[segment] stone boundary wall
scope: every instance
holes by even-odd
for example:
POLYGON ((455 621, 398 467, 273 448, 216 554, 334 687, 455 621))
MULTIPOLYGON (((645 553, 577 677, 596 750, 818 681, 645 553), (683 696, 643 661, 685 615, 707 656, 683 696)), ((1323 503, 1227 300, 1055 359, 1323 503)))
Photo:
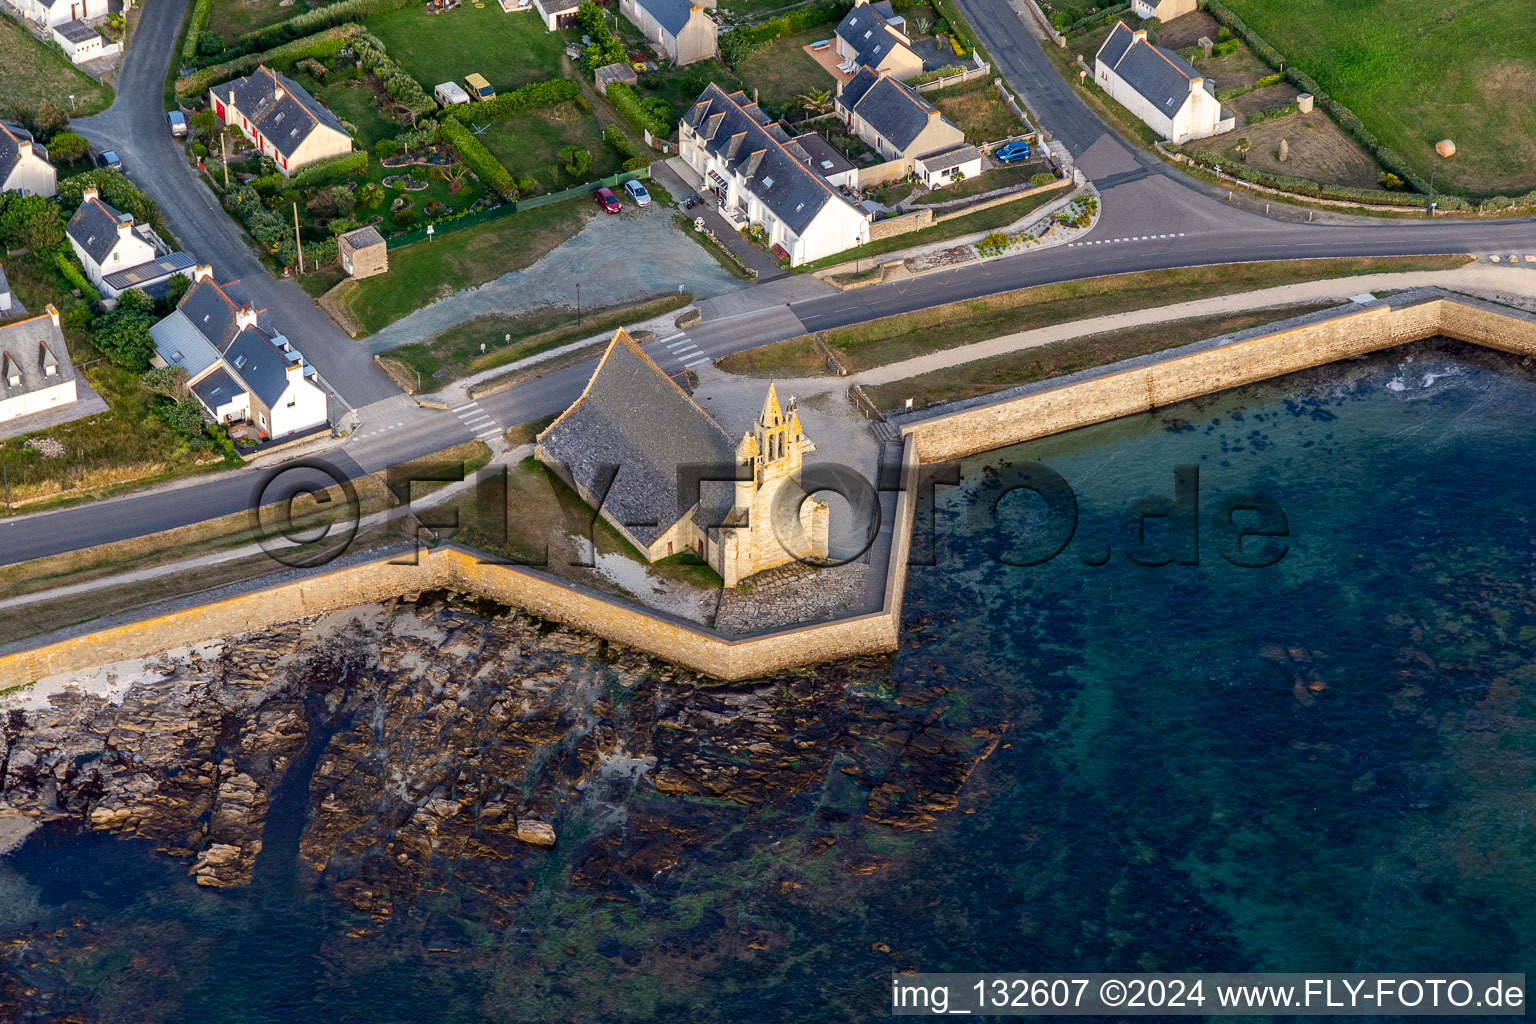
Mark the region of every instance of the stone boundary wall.
POLYGON ((723 680, 738 681, 828 660, 892 651, 897 647, 916 495, 917 451, 911 441, 905 445, 884 600, 880 611, 739 638, 726 638, 689 622, 636 606, 527 568, 484 563, 481 554, 451 543, 420 553, 418 565, 393 565, 397 552, 286 583, 0 656, 0 689, 27 684, 49 676, 128 659, 150 657, 172 649, 425 590, 450 589, 481 596, 580 629, 723 680))
POLYGON ((1536 319, 1473 300, 1420 292, 1399 297, 1400 306, 1388 302, 1341 314, 1328 311, 1290 321, 1285 329, 1259 328, 1019 388, 1006 397, 900 426, 903 437, 916 441, 922 463, 945 461, 1105 421, 1437 335, 1442 335, 1520 355, 1536 356, 1536 319))
POLYGON ((984 76, 990 75, 992 68, 990 64, 984 62, 978 66, 971 67, 959 73, 913 86, 914 92, 923 93, 939 91, 952 86, 965 83, 984 76))
POLYGON ((1048 183, 1017 191, 1007 192, 960 208, 946 209, 936 215, 935 221, 939 223, 969 215, 1045 192, 1054 191, 1073 187, 1075 183, 1073 176, 1068 175, 1048 183))

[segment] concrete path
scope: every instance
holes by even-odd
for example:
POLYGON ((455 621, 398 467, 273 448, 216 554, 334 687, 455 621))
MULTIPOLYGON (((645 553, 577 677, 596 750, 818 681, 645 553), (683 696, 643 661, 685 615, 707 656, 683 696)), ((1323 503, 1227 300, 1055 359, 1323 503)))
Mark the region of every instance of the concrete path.
POLYGON ((654 178, 668 189, 679 203, 691 196, 699 195, 706 201, 692 209, 676 211, 691 219, 702 217, 721 243, 758 274, 758 282, 768 281, 783 277, 788 273, 770 256, 748 242, 719 214, 713 197, 700 191, 702 181, 680 156, 664 160, 659 160, 651 165, 654 178))

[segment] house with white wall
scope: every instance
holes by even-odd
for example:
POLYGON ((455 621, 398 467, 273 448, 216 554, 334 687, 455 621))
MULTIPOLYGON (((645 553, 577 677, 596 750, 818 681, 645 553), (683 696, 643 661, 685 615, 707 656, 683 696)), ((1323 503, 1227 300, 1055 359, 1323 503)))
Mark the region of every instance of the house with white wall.
POLYGON ((50 303, 42 315, 0 325, 0 423, 28 415, 54 410, 77 402, 77 379, 62 332, 59 311, 50 303))
POLYGON ((257 310, 241 292, 236 281, 221 286, 213 280, 211 266, 196 267, 193 284, 173 312, 150 329, 156 347, 155 366, 179 368, 187 372, 187 384, 210 418, 222 424, 248 423, 273 440, 329 424, 326 391, 319 385, 317 373, 288 339, 261 322, 264 311, 257 310))
POLYGON ((286 76, 263 65, 250 75, 225 83, 209 91, 213 112, 227 124, 242 132, 264 156, 270 157, 286 177, 305 165, 352 152, 353 139, 333 113, 317 101, 302 87, 286 76))
POLYGON ((1149 43, 1145 30, 1133 31, 1119 21, 1095 57, 1095 80, 1111 97, 1167 140, 1176 144, 1229 131, 1235 126, 1235 118, 1223 109, 1210 83, 1174 52, 1149 43))
POLYGON ((904 81, 923 74, 924 60, 912 50, 910 37, 906 33, 905 19, 895 13, 889 0, 856 0, 855 5, 835 29, 835 48, 840 60, 839 68, 849 74, 866 65, 878 72, 886 72, 904 81))
POLYGON ((1132 0, 1132 11, 1136 17, 1144 20, 1157 19, 1162 22, 1166 23, 1182 15, 1194 12, 1197 8, 1197 0, 1132 0))
POLYGON ((132 216, 117 210, 100 199, 98 189, 93 185, 85 188, 82 202, 66 226, 66 236, 92 284, 99 288, 107 275, 153 261, 167 250, 149 225, 136 225, 132 216))
POLYGON ((20 10, 23 16, 43 29, 78 20, 84 21, 105 17, 109 12, 108 0, 10 0, 12 6, 20 10))
POLYGON ((641 31, 650 42, 659 46, 671 61, 682 66, 718 56, 718 25, 707 12, 716 8, 716 0, 619 0, 620 12, 641 31))
POLYGON ((915 158, 965 144, 964 133, 919 94, 895 76, 864 65, 849 82, 841 84, 835 103, 835 111, 848 128, 887 161, 901 161, 901 167, 890 172, 889 177, 901 177, 913 171, 915 158))
POLYGON ((680 127, 680 154, 718 201, 721 213, 740 230, 761 227, 769 245, 783 248, 792 266, 807 263, 868 242, 870 217, 813 167, 813 156, 741 92, 728 93, 712 82, 683 118, 680 127))
POLYGON ((31 133, 17 124, 0 120, 0 192, 16 191, 24 195, 54 196, 57 192, 57 171, 50 162, 46 148, 35 141, 31 133))
POLYGON ((52 38, 75 65, 79 65, 95 59, 113 55, 121 51, 121 44, 116 42, 108 44, 98 31, 83 21, 73 20, 52 26, 50 32, 52 38))

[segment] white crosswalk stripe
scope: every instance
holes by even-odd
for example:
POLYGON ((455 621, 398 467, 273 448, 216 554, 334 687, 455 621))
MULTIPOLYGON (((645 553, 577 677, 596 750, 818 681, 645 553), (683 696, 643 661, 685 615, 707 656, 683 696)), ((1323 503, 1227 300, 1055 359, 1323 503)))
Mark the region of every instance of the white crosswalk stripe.
POLYGON ((502 433, 501 429, 497 426, 489 430, 484 431, 476 435, 479 439, 485 440, 497 436, 502 433))
POLYGON ((666 343, 666 347, 671 350, 692 345, 693 341, 685 336, 673 341, 666 343))
POLYGON ((684 363, 685 368, 691 369, 696 366, 712 362, 709 356, 704 356, 691 362, 684 363))
POLYGON ((491 421, 491 417, 483 414, 471 419, 466 419, 463 421, 465 425, 473 429, 491 421))

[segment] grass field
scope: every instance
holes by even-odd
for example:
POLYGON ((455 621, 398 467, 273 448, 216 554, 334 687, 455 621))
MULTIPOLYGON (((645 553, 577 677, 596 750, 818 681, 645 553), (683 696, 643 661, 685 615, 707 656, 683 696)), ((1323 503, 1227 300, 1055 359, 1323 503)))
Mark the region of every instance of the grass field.
POLYGON ((7 17, 0 17, 0 95, 4 101, 4 116, 11 117, 10 104, 33 106, 44 99, 77 116, 95 113, 111 103, 112 93, 72 66, 61 53, 40 43, 25 29, 7 17), (71 94, 76 98, 72 109, 69 98, 71 94))
POLYGON ((922 376, 865 389, 875 405, 888 413, 903 409, 908 398, 914 399, 914 408, 961 400, 1165 350, 1326 308, 1338 303, 1319 303, 1234 313, 1169 322, 1067 340, 929 372, 922 376))
POLYGON ((495 2, 478 9, 469 3, 445 15, 427 15, 418 2, 400 9, 368 17, 362 23, 384 43, 389 53, 430 93, 436 84, 452 79, 461 83, 465 75, 480 72, 497 91, 508 91, 535 81, 574 76, 576 71, 562 52, 573 33, 569 31, 549 33, 533 11, 506 13, 495 2))
POLYGON ((537 193, 557 191, 614 174, 621 168, 623 157, 602 137, 602 127, 594 115, 583 110, 573 100, 548 107, 526 111, 493 122, 479 138, 515 178, 531 175, 539 184, 537 193), (567 145, 575 145, 587 150, 592 156, 590 168, 580 174, 570 175, 560 163, 558 152, 567 145))
POLYGON ((1186 143, 1185 149, 1213 154, 1230 164, 1239 161, 1235 147, 1240 139, 1248 139, 1249 147, 1246 162, 1249 166, 1275 174, 1290 175, 1310 180, 1366 188, 1379 188, 1380 169, 1375 159, 1360 147, 1321 111, 1315 109, 1308 113, 1296 113, 1254 125, 1240 127, 1230 132, 1186 143), (1282 139, 1288 144, 1286 161, 1279 160, 1279 144, 1282 139))
MULTIPOLYGON (((241 36, 291 18, 304 11, 305 7, 293 5, 285 7, 280 5, 280 0, 213 0, 203 32, 217 32, 227 44, 232 44, 241 36)), ((322 7, 324 3, 312 3, 310 7, 322 7)))
MULTIPOLYGON (((1116 313, 1294 283, 1374 273, 1453 269, 1469 262, 1466 256, 1430 256, 1265 262, 1185 268, 1115 275, 1033 287, 933 307, 823 332, 819 336, 846 367, 855 372, 1022 331, 1116 313)), ((721 370, 749 376, 784 378, 825 374, 825 361, 809 338, 804 337, 734 353, 716 361, 721 370)))
POLYGON ((1481 196, 1518 194, 1536 188, 1536 17, 1529 0, 1487 0, 1474 4, 1447 4, 1430 0, 1350 0, 1228 0, 1230 7, 1289 60, 1316 79, 1331 95, 1352 109, 1385 145, 1397 150, 1425 176, 1435 168, 1437 185, 1481 196), (1459 152, 1447 161, 1434 155, 1433 144, 1444 137, 1455 140, 1459 152))
POLYGON ((523 269, 577 233, 596 208, 589 202, 570 202, 530 210, 459 231, 444 234, 431 241, 391 251, 389 273, 352 282, 333 298, 360 335, 372 334, 418 308, 461 289, 474 287, 510 271, 523 269))
POLYGON ((753 88, 757 88, 760 105, 774 114, 781 115, 797 96, 817 91, 836 92, 836 82, 803 48, 810 43, 829 38, 836 24, 828 23, 809 30, 765 44, 739 63, 737 72, 749 96, 753 88))
POLYGON ((1029 161, 1001 166, 988 170, 984 170, 982 174, 931 192, 915 201, 919 205, 930 205, 945 202, 1024 184, 1034 175, 1040 173, 1050 174, 1047 164, 1043 161, 1029 161))
POLYGON ((964 132, 967 141, 974 143, 993 142, 1023 132, 1023 125, 999 95, 988 78, 982 78, 928 94, 924 97, 946 117, 964 132))

